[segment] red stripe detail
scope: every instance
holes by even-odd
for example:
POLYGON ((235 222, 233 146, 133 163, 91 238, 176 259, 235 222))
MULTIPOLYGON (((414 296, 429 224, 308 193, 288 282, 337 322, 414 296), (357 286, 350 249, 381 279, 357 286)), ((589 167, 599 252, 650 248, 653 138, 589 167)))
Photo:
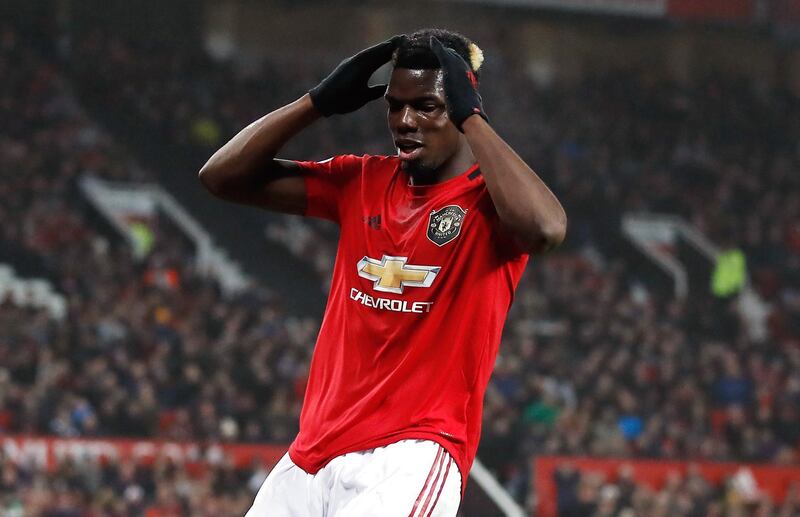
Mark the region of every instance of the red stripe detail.
POLYGON ((441 474, 441 467, 444 463, 447 456, 446 452, 444 455, 442 455, 438 470, 437 469, 437 474, 434 480, 432 488, 428 494, 424 504, 421 509, 419 515, 423 515, 427 509, 428 505, 431 501, 432 496, 441 474))
POLYGON ((413 515, 416 511, 419 504, 427 488, 433 474, 434 469, 439 461, 442 454, 443 449, 439 445, 439 450, 432 464, 427 478, 421 490, 409 515, 409 517, 413 517, 413 515))
POLYGON ((434 510, 441 494, 442 490, 445 485, 451 464, 450 458, 447 461, 447 466, 444 477, 437 493, 437 495, 431 507, 429 512, 426 517, 431 517, 434 510))

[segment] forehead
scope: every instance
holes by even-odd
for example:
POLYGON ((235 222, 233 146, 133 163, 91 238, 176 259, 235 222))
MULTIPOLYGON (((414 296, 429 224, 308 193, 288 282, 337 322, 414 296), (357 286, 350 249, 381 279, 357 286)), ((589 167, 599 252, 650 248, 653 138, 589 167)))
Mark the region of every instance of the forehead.
POLYGON ((395 68, 392 72, 387 91, 387 95, 397 99, 409 99, 427 96, 432 96, 444 98, 443 75, 441 69, 417 69, 395 68))

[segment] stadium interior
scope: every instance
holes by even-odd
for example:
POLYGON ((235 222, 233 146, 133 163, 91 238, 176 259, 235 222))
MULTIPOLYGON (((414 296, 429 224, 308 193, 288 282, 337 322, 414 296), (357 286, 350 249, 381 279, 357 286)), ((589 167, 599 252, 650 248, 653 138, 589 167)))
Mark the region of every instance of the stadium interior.
MULTIPOLYGON (((338 234, 331 224, 221 203, 202 190, 196 173, 212 153, 249 122, 305 93, 352 51, 394 34, 432 25, 459 30, 479 43, 487 55, 480 88, 491 123, 553 189, 570 217, 567 241, 555 252, 532 259, 513 303, 487 396, 478 458, 513 503, 504 507, 484 484, 471 481, 461 509, 463 516, 519 515, 600 516, 745 515, 800 516, 800 2, 794 1, 533 1, 282 2, 9 0, 0 7, 0 511, 4 515, 244 515, 269 469, 295 436, 311 356, 327 294, 338 234)), ((320 159, 342 153, 393 154, 383 104, 376 102, 351 115, 326 118, 285 147, 285 158, 320 159)))

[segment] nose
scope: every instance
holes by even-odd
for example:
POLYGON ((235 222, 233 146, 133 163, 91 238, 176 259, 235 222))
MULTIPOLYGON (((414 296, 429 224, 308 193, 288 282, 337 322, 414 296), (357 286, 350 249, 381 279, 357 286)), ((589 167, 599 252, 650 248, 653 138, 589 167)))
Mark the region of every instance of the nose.
POLYGON ((399 114, 398 124, 397 127, 398 131, 405 132, 415 131, 417 128, 417 122, 414 110, 409 106, 404 106, 401 110, 399 114))

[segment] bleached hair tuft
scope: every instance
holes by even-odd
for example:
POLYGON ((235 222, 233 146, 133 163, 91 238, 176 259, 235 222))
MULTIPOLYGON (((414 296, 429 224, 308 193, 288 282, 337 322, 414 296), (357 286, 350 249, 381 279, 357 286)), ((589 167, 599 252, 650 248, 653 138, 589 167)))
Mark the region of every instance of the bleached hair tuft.
POLYGON ((477 72, 483 64, 484 58, 483 52, 476 44, 471 42, 469 45, 469 51, 470 65, 473 71, 477 72))

